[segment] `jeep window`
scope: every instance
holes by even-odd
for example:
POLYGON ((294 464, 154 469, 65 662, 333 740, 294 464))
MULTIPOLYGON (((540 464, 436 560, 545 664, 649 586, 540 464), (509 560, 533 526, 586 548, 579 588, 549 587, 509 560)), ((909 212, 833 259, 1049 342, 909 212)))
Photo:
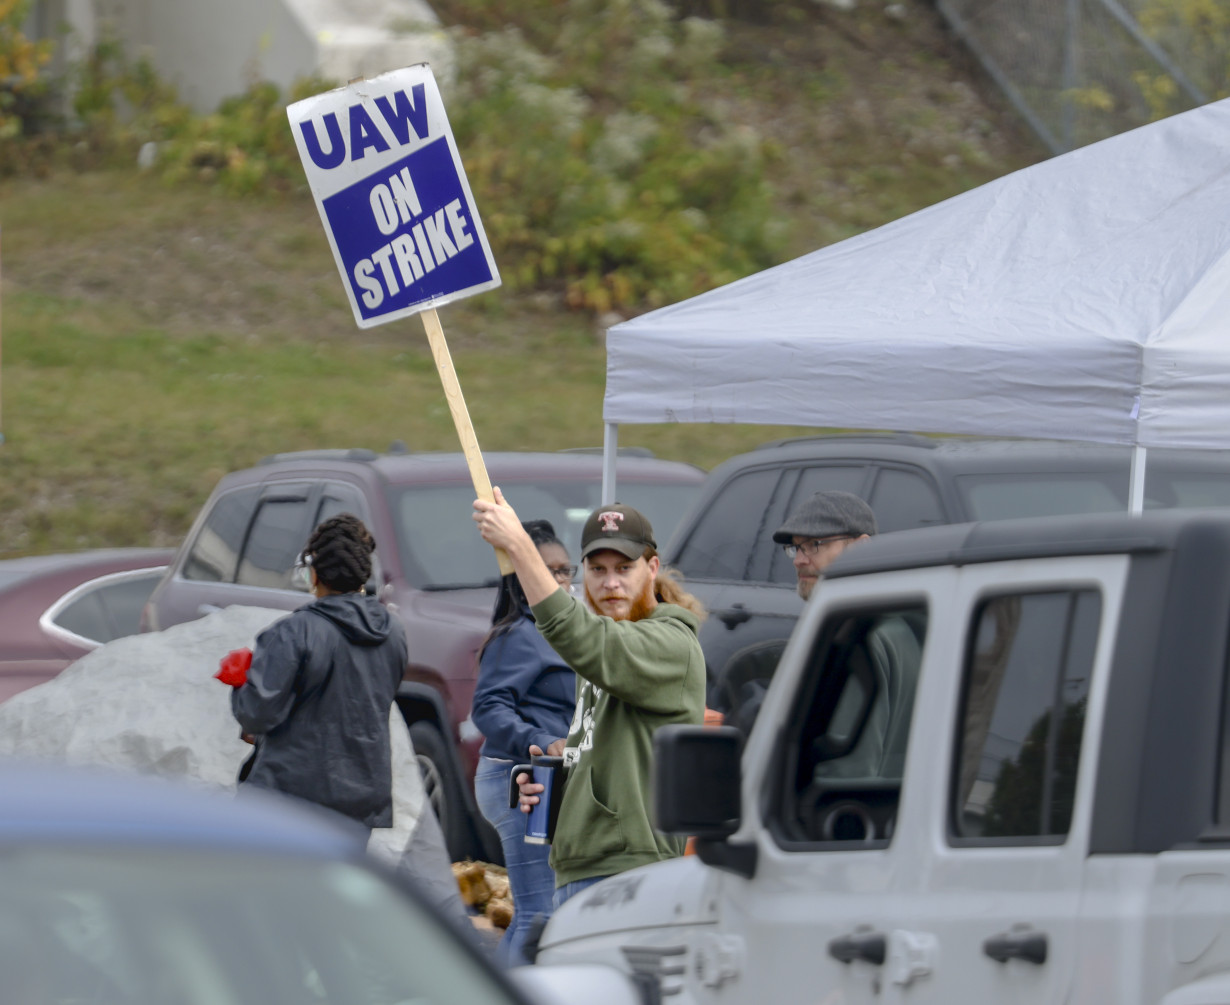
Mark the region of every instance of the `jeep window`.
MULTIPOLYGON (((471 484, 435 485, 401 489, 392 502, 403 560, 409 578, 417 587, 431 589, 493 585, 500 574, 491 549, 479 536, 471 517, 475 494, 471 484)), ((571 556, 579 555, 581 533, 586 518, 601 502, 601 481, 556 481, 522 482, 504 478, 500 488, 522 520, 548 519, 571 556)), ((624 479, 619 486, 619 500, 642 511, 650 521, 661 549, 698 491, 698 484, 640 483, 624 479)))
POLYGON ((685 577, 692 579, 744 580, 759 540, 770 536, 775 528, 766 528, 765 519, 781 474, 777 468, 750 471, 737 476, 724 486, 702 515, 680 551, 675 563, 685 577))
POLYGON ((782 777, 774 829, 783 846, 885 847, 892 837, 927 626, 927 608, 918 604, 834 614, 819 633, 808 679, 802 687, 794 718, 787 728, 782 777))
POLYGON ((1048 473, 1022 472, 1014 474, 960 475, 955 479, 969 519, 982 521, 1026 517, 1119 511, 1127 508, 1127 477, 1111 473, 1048 473))
POLYGON ((212 582, 231 582, 234 578, 239 552, 258 497, 259 487, 254 486, 227 493, 219 497, 207 517, 184 564, 182 574, 185 579, 212 582))
POLYGON ((896 468, 882 468, 878 473, 869 501, 875 515, 879 533, 936 525, 945 522, 939 498, 929 478, 915 472, 896 468))
POLYGON ((263 500, 254 520, 240 564, 236 581, 242 585, 287 590, 296 589, 293 580, 293 567, 310 534, 307 498, 273 498, 263 500))
POLYGON ((1070 828, 1089 688, 1101 611, 1101 597, 1094 589, 997 596, 981 603, 975 615, 964 678, 952 791, 952 838, 954 843, 1061 843, 1070 828))

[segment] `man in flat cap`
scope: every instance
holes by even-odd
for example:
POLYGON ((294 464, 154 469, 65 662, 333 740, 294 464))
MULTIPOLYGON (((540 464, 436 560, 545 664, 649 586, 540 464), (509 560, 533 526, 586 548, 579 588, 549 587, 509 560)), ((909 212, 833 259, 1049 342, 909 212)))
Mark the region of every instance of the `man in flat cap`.
MULTIPOLYGON (((808 599, 826 568, 850 546, 875 534, 877 529, 874 513, 866 502, 849 492, 829 490, 815 493, 795 509, 773 536, 773 540, 782 546, 794 565, 797 577, 797 593, 804 600, 808 599)), ((749 732, 762 703, 768 684, 786 643, 785 638, 763 640, 736 651, 719 672, 711 703, 724 716, 727 723, 749 732)))
MULTIPOLYGON (((890 613, 873 620, 861 635, 846 641, 845 661, 864 665, 876 683, 875 696, 849 752, 836 760, 816 766, 816 776, 874 778, 899 777, 904 738, 908 733, 908 710, 912 708, 925 625, 912 623, 905 616, 890 613), (906 710, 904 734, 893 718, 906 710)), ((792 559, 798 576, 797 593, 807 601, 825 570, 847 548, 877 533, 876 520, 871 507, 859 497, 845 491, 819 491, 801 504, 772 536, 792 559)), ((760 690, 744 696, 749 699, 740 710, 740 725, 749 730, 763 698, 763 680, 760 690)))
POLYGON ((850 546, 877 533, 874 512, 865 501, 849 492, 830 490, 816 493, 800 505, 773 535, 773 540, 782 546, 793 562, 798 580, 797 593, 806 601, 827 567, 850 546))
MULTIPOLYGON (((581 544, 585 604, 560 587, 497 487, 494 502, 474 501, 474 518, 485 541, 507 551, 541 634, 577 675, 577 705, 563 754, 566 781, 549 858, 556 875, 555 907, 593 883, 637 866, 683 854, 683 839, 657 833, 651 821, 649 791, 654 731, 666 723, 701 724, 704 713, 706 664, 696 635, 704 609, 660 562, 650 522, 634 508, 616 502, 593 511, 583 528, 581 544)), ((518 776, 522 807, 526 812, 543 789, 523 773, 518 776)))

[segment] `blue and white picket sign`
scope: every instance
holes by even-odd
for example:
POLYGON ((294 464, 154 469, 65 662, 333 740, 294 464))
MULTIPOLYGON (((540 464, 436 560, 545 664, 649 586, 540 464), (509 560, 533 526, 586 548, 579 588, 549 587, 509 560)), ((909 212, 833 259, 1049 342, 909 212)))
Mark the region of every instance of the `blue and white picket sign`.
POLYGON ((462 165, 435 78, 425 63, 356 82, 291 104, 286 111, 305 171, 358 324, 361 329, 394 320, 499 286, 501 281, 462 165))

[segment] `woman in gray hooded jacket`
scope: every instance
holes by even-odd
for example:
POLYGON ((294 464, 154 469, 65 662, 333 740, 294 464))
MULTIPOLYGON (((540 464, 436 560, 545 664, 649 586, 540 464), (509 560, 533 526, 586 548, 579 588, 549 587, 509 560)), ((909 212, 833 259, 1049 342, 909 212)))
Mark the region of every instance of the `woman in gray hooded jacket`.
POLYGON ((407 646, 403 625, 375 598, 363 593, 371 572, 375 543, 364 524, 351 514, 342 514, 318 525, 300 558, 315 600, 265 629, 257 638, 246 683, 231 694, 233 714, 256 748, 243 784, 279 791, 333 809, 371 828, 392 826, 392 783, 389 724, 390 708, 406 667, 407 646))

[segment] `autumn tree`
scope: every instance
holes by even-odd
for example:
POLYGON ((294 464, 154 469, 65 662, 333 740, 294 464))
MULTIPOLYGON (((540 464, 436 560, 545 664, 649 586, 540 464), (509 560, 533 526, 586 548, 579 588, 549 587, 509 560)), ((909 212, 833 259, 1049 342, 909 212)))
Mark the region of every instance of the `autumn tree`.
POLYGON ((7 139, 20 135, 22 123, 16 111, 19 95, 37 82, 40 70, 50 58, 51 43, 47 41, 34 41, 26 37, 22 30, 29 14, 31 0, 0 0, 0 139, 7 139))

